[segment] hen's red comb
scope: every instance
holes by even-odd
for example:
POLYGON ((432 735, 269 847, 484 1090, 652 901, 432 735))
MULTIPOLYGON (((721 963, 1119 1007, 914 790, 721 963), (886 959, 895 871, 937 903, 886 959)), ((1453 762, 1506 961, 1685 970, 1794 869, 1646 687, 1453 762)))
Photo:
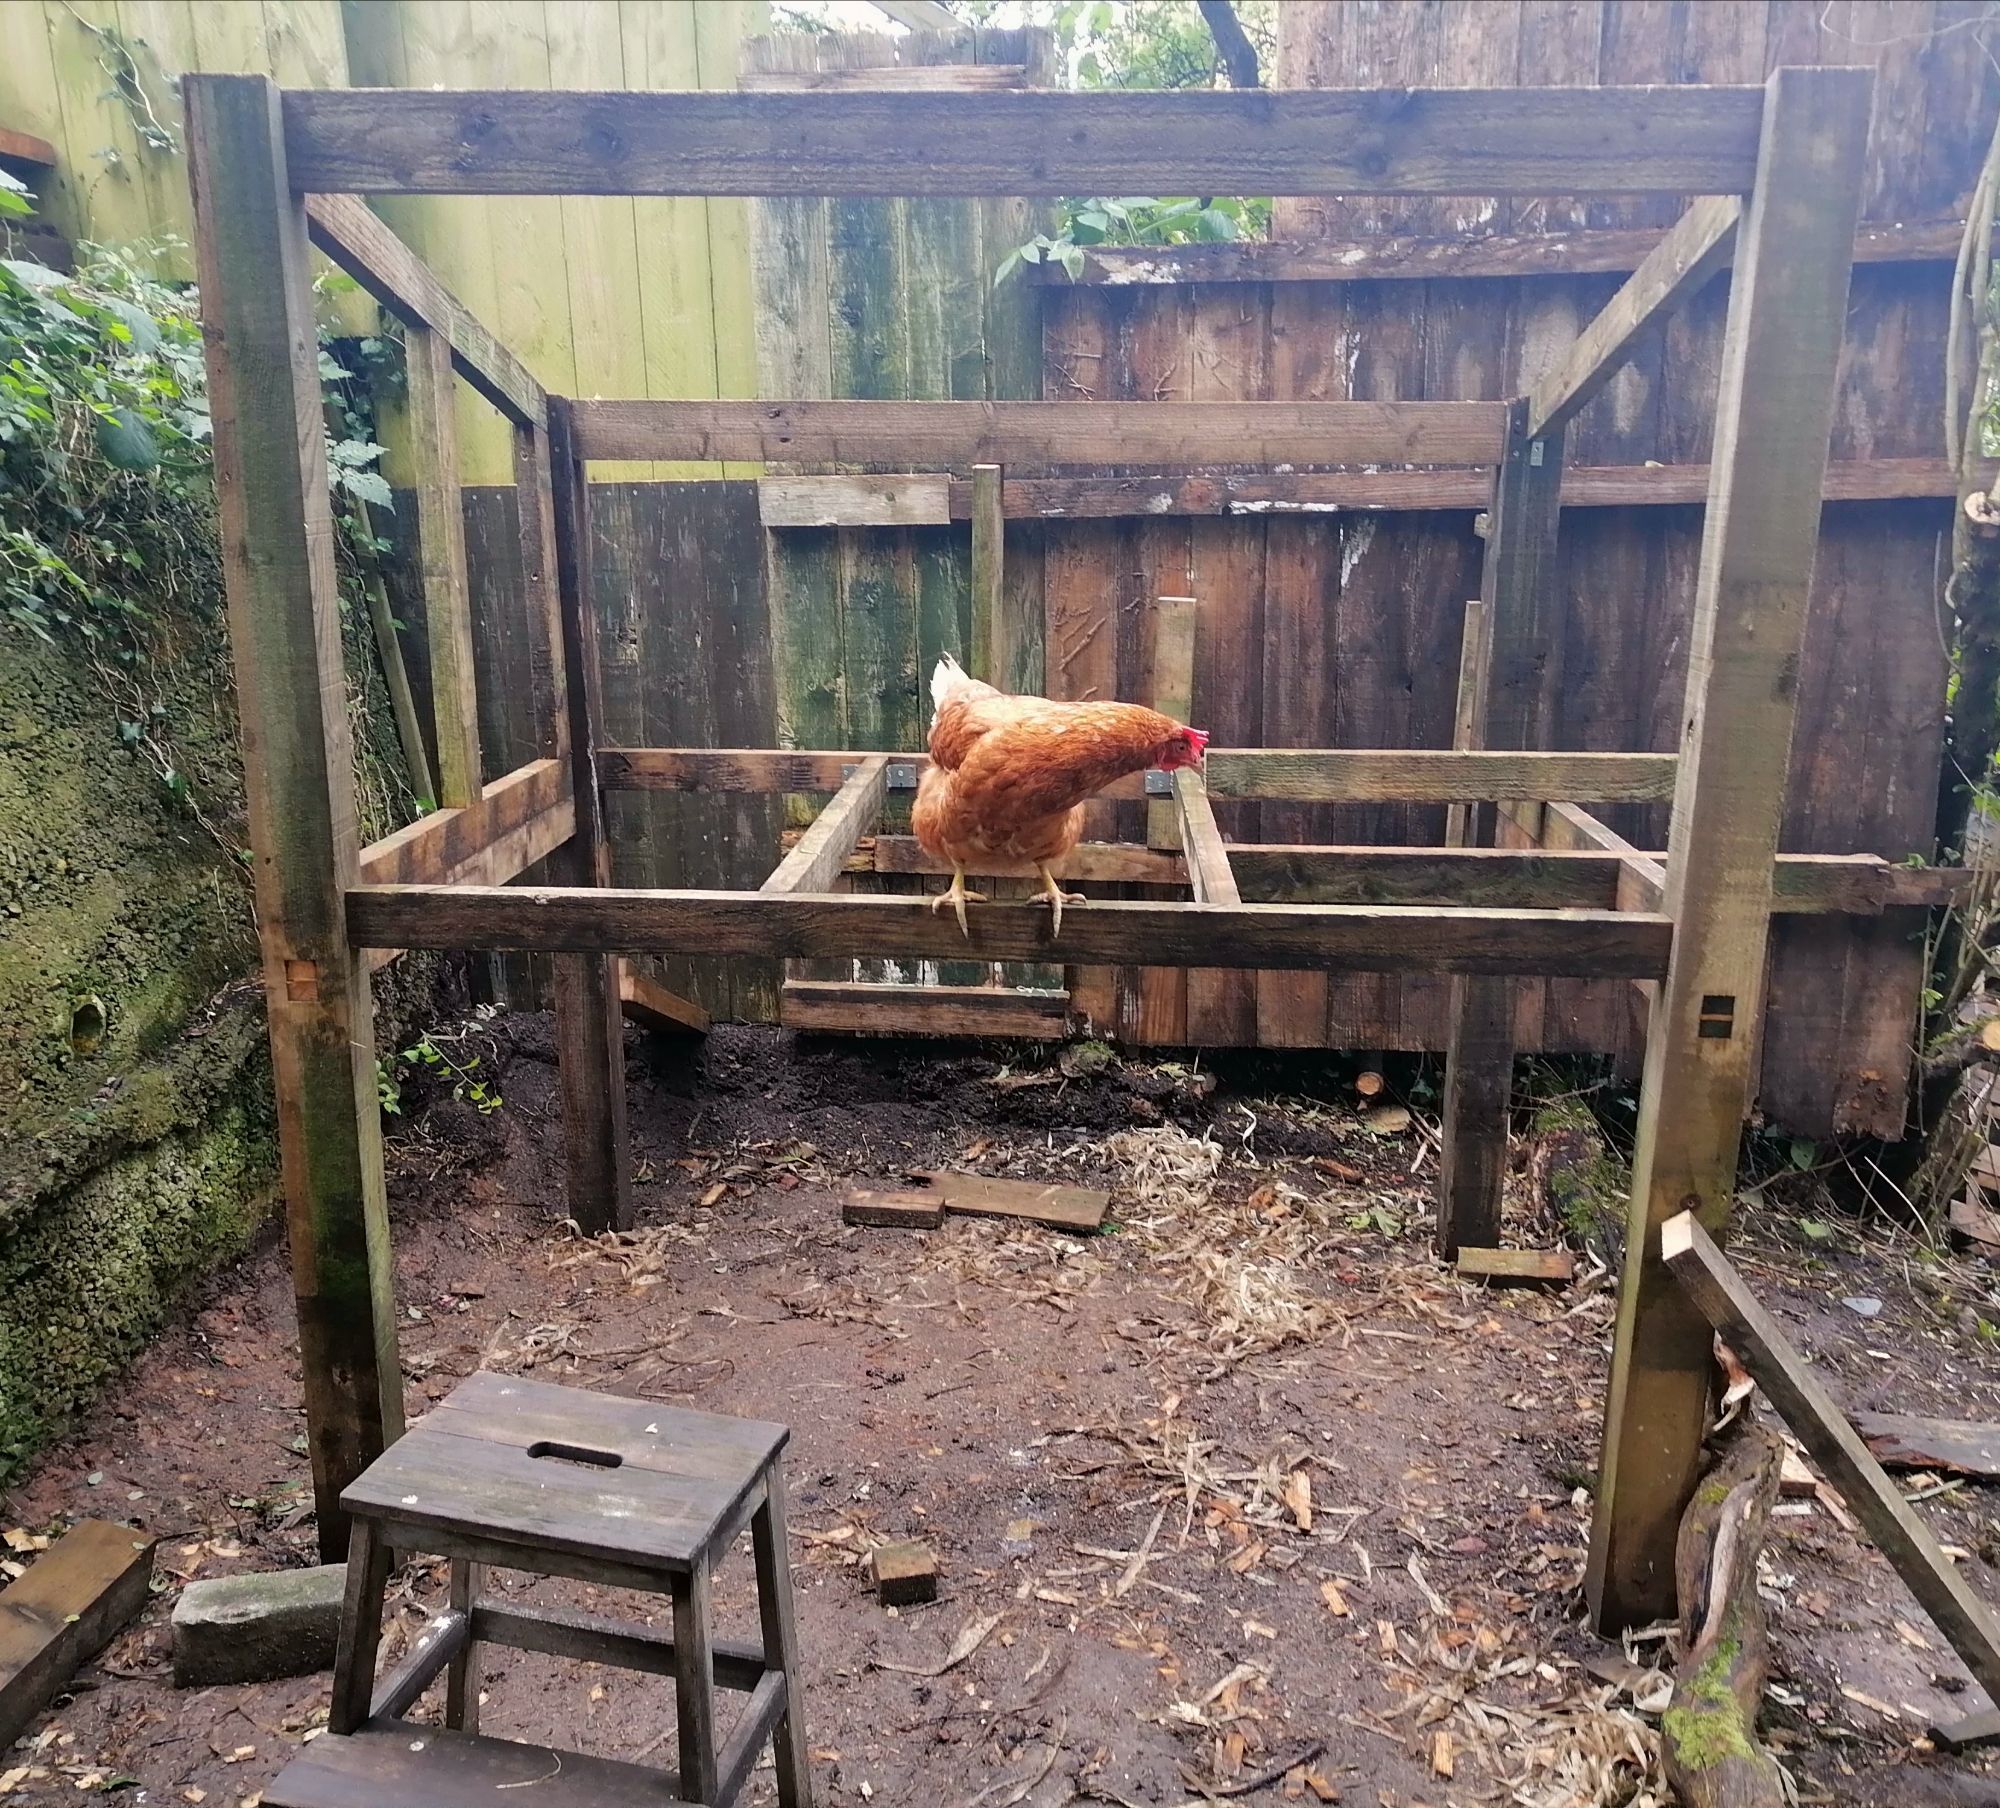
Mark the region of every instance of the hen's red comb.
POLYGON ((1211 737, 1209 732, 1189 727, 1186 731, 1193 743, 1195 752, 1199 755, 1204 754, 1211 737))

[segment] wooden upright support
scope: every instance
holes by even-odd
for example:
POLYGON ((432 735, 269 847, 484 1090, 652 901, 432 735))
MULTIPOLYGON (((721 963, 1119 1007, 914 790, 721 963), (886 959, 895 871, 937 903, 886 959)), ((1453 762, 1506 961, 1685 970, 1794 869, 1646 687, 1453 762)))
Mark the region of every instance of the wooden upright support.
POLYGON ((371 1000, 364 965, 349 947, 344 894, 357 881, 358 840, 304 211, 289 183, 277 90, 264 76, 194 75, 187 77, 187 125, 229 624, 237 679, 257 905, 320 1549, 329 1560, 345 1556, 347 1526, 339 1494, 402 1430, 402 1394, 374 1063, 371 1000))
MULTIPOLYGON (((570 1216, 586 1234, 630 1226, 633 1208, 623 1060, 623 1029, 617 954, 567 953, 555 958, 557 1042, 565 1130, 567 1197, 570 1216)), ((549 440, 555 559, 576 824, 575 839, 558 855, 564 882, 581 886, 608 886, 611 879, 610 850, 594 756, 601 719, 601 676, 589 586, 587 492, 583 467, 574 454, 568 403, 551 398, 549 440)))
POLYGON ((1873 74, 1861 68, 1780 68, 1768 85, 1755 185, 1740 227, 1722 360, 1712 482, 1694 607, 1684 731, 1666 869, 1666 908, 1675 925, 1669 968, 1652 1013, 1634 1163, 1630 1229, 1586 1587, 1596 1621, 1606 1630, 1650 1621, 1672 1609, 1676 1528, 1696 1481, 1713 1376, 1710 1327, 1661 1262, 1660 1225, 1689 1208, 1713 1234, 1725 1229, 1733 1201, 1741 1128, 1753 1085, 1751 1052, 1763 994, 1772 871, 1786 784, 1804 619, 1815 549, 1870 110, 1873 74))
POLYGON ((1004 576, 1004 552, 1003 469, 998 464, 979 464, 972 467, 971 569, 972 573, 970 671, 974 677, 1005 689, 1000 657, 1004 576))
MULTIPOLYGON (((1556 560, 1563 453, 1562 430, 1531 439, 1524 400, 1510 405, 1505 453, 1497 474, 1482 575, 1482 608, 1468 613, 1467 631, 1484 639, 1471 698, 1461 708, 1455 730, 1469 746, 1513 751, 1545 746, 1552 736, 1560 621, 1556 560)), ((1454 1259, 1461 1244, 1489 1248, 1499 1243, 1514 1051, 1514 982, 1494 977, 1460 977, 1452 982, 1437 1198, 1436 1247, 1441 1260, 1454 1259)), ((1475 846, 1493 840, 1494 808, 1480 804, 1461 830, 1475 846)))

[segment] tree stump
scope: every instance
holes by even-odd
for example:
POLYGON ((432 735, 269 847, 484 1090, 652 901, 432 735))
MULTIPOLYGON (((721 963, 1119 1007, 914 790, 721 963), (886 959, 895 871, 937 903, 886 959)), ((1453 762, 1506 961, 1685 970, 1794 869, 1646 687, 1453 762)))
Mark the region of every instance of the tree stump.
POLYGON ((1679 1661, 1673 1696, 1662 1722, 1666 1770, 1684 1808, 1783 1808, 1786 1799, 1779 1765, 1757 1741, 1756 1720, 1770 1671, 1765 1617, 1757 1586, 1757 1567, 1770 1511, 1779 1494, 1784 1449, 1779 1439, 1760 1426, 1745 1425, 1724 1449, 1682 1518, 1677 1544, 1676 1575, 1679 1604, 1679 1661))

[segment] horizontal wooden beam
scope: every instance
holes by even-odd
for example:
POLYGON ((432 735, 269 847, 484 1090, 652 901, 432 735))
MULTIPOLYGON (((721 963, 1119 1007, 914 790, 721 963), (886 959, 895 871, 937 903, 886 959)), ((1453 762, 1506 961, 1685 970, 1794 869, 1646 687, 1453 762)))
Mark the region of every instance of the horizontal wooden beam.
POLYGON ((1061 938, 1052 938, 1050 913, 1029 903, 975 905, 968 939, 925 898, 572 888, 358 887, 345 895, 353 945, 568 952, 758 955, 791 958, 906 958, 1217 967, 1660 977, 1672 930, 1666 918, 1619 912, 1425 909, 1356 906, 1095 902, 1065 912, 1061 938))
MULTIPOLYGON (((1204 768, 1206 787, 1214 797, 1263 798, 1308 802, 1470 802, 1512 799, 1586 798, 1595 801, 1658 801, 1672 796, 1674 754, 1403 750, 1209 749, 1204 768)), ((865 753, 832 751, 612 747, 598 752, 600 781, 607 788, 756 793, 838 791, 865 753)), ((1103 796, 1140 798, 1148 794, 1139 775, 1106 786, 1103 796)), ((912 753, 888 755, 892 763, 920 774, 928 757, 912 753)))
POLYGON ((957 94, 365 90, 288 90, 283 99, 287 167, 297 190, 330 193, 739 195, 1430 194, 1701 194, 1746 191, 1752 179, 1763 106, 1761 87, 1638 87, 957 94))
MULTIPOLYGON (((1336 515, 1353 512, 1484 511, 1491 503, 1492 479, 1485 469, 1443 468, 1378 471, 1280 472, 1249 474, 1180 473, 1153 477, 1006 478, 1001 489, 1006 518, 1042 520, 1200 516, 1336 515)), ((972 484, 939 474, 805 476, 761 480, 766 528, 943 524, 971 519, 972 484)), ((1708 498, 1709 468, 1705 465, 1566 466, 1561 501, 1567 509, 1700 505, 1708 498)), ((1943 458, 1851 460, 1829 465, 1823 495, 1834 502, 1955 498, 1960 488, 1954 469, 1943 458)))
POLYGON ((809 92, 832 93, 860 90, 883 92, 939 91, 974 92, 1021 90, 1028 84, 1025 64, 975 64, 887 65, 808 70, 742 70, 737 77, 738 92, 809 92))
MULTIPOLYGON (((1073 280, 1059 264, 1029 266, 1033 281, 1058 288, 1073 282, 1107 286, 1308 281, 1320 282, 1547 277, 1631 273, 1664 238, 1662 230, 1608 228, 1444 238, 1387 235, 1349 240, 1246 240, 1172 247, 1101 247, 1085 249, 1083 271, 1073 280)), ((1952 263, 1963 238, 1963 220, 1863 225, 1853 246, 1855 263, 1952 263)))
POLYGON ((515 424, 547 427, 547 393, 526 367, 435 276, 421 258, 360 200, 348 194, 313 194, 306 201, 308 230, 312 243, 403 322, 436 331, 450 346, 454 370, 515 424))
POLYGON ((1558 430, 1583 409, 1620 370, 1645 332, 1694 295, 1729 262, 1743 206, 1739 197, 1710 195, 1698 198, 1608 303, 1585 326, 1558 367, 1536 384, 1529 397, 1527 432, 1532 440, 1558 430))
POLYGON ((1990 1698, 2000 1701, 2000 1619, 1959 1571, 1827 1391, 1814 1369, 1800 1354, 1695 1216, 1685 1211, 1660 1227, 1661 1255, 1672 1275, 1709 1324, 1733 1349, 1817 1465, 1832 1482, 1914 1596, 1990 1698))
MULTIPOLYGON (((1658 864, 1663 854, 1603 851, 1587 846, 1530 849, 1479 847, 1443 848, 1313 844, 1229 843, 1225 854, 1245 901, 1601 909, 1634 908, 1626 869, 1635 863, 1658 864)), ((1773 873, 1773 911, 1782 914, 1880 915, 1886 909, 1949 906, 1968 897, 1978 877, 1972 868, 1902 867, 1870 854, 1780 854, 1773 873)), ((1190 881, 1181 856, 1127 843, 1083 843, 1054 870, 1063 881, 1186 886, 1190 881)), ((879 835, 862 841, 845 865, 846 872, 946 876, 950 867, 926 854, 910 835, 879 835)))
POLYGON ((361 850, 358 865, 360 880, 367 884, 430 883, 461 879, 497 885, 514 874, 496 870, 518 856, 522 843, 515 839, 525 830, 537 829, 532 839, 543 839, 555 829, 551 817, 569 807, 569 777, 561 761, 540 758, 484 785, 478 802, 465 808, 434 811, 361 850))
POLYGON ((575 445, 585 460, 770 460, 809 463, 905 462, 919 469, 975 464, 1234 463, 1401 463, 1488 465, 1498 460, 1504 423, 1504 405, 1484 402, 1256 402, 700 401, 598 400, 572 404, 575 445))
POLYGON ((801 1030, 904 1035, 1058 1038, 1066 1031, 1070 995, 1064 991, 1025 991, 1011 988, 869 984, 793 980, 785 982, 780 990, 779 1021, 783 1026, 801 1030))
POLYGON ((1660 908, 1666 890, 1665 854, 1643 854, 1591 813, 1570 802, 1551 802, 1541 818, 1539 839, 1545 848, 1594 849, 1618 859, 1617 907, 1651 911, 1660 908))

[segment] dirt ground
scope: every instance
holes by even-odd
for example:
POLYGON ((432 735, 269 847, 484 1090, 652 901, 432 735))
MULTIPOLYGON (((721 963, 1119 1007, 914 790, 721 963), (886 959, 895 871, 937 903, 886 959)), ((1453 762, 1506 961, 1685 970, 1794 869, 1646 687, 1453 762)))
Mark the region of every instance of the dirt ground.
MULTIPOLYGON (((471 1039, 506 1103, 488 1117, 444 1096, 395 1125, 391 1171, 404 1363, 413 1415, 477 1367, 790 1423, 792 1518, 815 1788, 822 1803, 996 1808, 1334 1800, 1371 1807, 1658 1802, 1659 1638, 1608 1648, 1583 1629, 1578 1600, 1614 1299, 1598 1273, 1561 1294, 1467 1288, 1428 1257, 1428 1193, 1437 1153, 1422 1114, 1367 1118, 1329 1064, 1256 1061, 1220 1073, 1096 1064, 1089 1048, 1046 1065, 961 1047, 855 1044, 725 1028, 704 1046, 633 1042, 630 1067, 641 1230, 590 1243, 558 1223, 560 1134, 545 1020, 502 1017, 471 1039), (932 1233, 844 1228, 838 1204, 848 1183, 940 1165, 1109 1185, 1115 1229, 1091 1240, 965 1218, 932 1233), (895 1613, 875 1604, 864 1554, 906 1535, 931 1540, 944 1565, 940 1601, 895 1613)), ((14 1544, 85 1515, 128 1520, 161 1539, 151 1608, 0 1763, 0 1791, 29 1802, 119 1791, 126 1801, 246 1808, 325 1717, 327 1678, 176 1694, 168 1678, 168 1613, 184 1580, 316 1561, 288 1278, 275 1242, 242 1265, 4 1505, 14 1544)), ((1806 1803, 2000 1804, 2000 1763, 1932 1752, 1926 1725, 1983 1704, 1890 1568, 1821 1501, 1783 1506, 1764 1567, 1778 1671, 1765 1722, 1806 1803)), ((1750 1212, 1742 1265, 1852 1407, 2000 1418, 2000 1286, 1989 1269, 1766 1203, 1750 1212)), ((483 1718, 487 1732, 671 1764, 671 1702, 660 1680, 494 1651, 483 1718)), ((1947 1485, 1920 1509, 1989 1598, 2000 1594, 1995 1494, 1947 1485)), ((442 1591, 434 1565, 401 1573, 389 1642, 404 1644, 442 1591)), ((733 1557, 717 1589, 724 1631, 752 1626, 748 1559, 733 1557)), ((509 1577, 539 1599, 593 1592, 509 1577)))

